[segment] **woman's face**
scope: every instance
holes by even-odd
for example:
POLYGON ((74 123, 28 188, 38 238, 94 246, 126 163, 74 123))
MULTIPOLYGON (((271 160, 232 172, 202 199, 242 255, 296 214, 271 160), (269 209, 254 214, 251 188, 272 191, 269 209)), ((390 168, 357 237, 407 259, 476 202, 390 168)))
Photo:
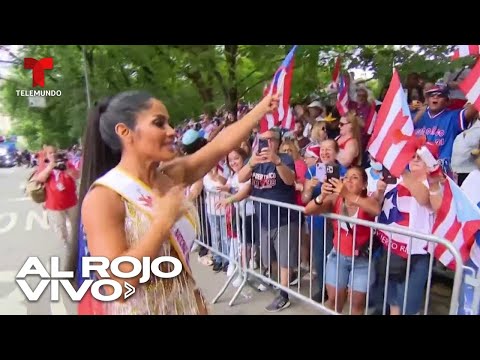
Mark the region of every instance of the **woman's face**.
MULTIPOLYGON (((174 129, 169 124, 169 115, 167 110, 163 103, 155 98, 150 101, 151 106, 137 114, 136 124, 133 130, 129 129, 131 136, 127 135, 128 141, 134 148, 136 152, 149 159, 156 161, 168 161, 176 157, 177 153, 175 143, 175 138, 176 134, 174 129)), ((128 130, 122 123, 122 128, 117 127, 117 131, 122 135, 128 130)))
POLYGON ((322 142, 320 149, 320 159, 322 163, 327 164, 333 164, 336 160, 337 152, 336 154, 334 140, 327 140, 322 142))
POLYGON ((360 195, 366 188, 366 184, 365 184, 361 173, 359 169, 354 168, 349 170, 348 170, 344 179, 343 180, 345 186, 349 192, 354 194, 356 195, 360 195))
POLYGON ((342 117, 339 123, 340 135, 344 136, 346 135, 350 135, 352 131, 352 125, 348 120, 346 117, 342 117))
POLYGON ((240 171, 242 169, 244 160, 236 151, 233 151, 229 153, 228 158, 229 165, 234 172, 236 173, 240 171))
POLYGON ((410 171, 416 173, 420 175, 427 175, 428 170, 427 169, 426 163, 416 154, 413 158, 409 163, 409 167, 410 171))
POLYGON ((290 145, 281 145, 280 150, 279 152, 282 153, 289 154, 287 155, 293 156, 293 152, 290 145))

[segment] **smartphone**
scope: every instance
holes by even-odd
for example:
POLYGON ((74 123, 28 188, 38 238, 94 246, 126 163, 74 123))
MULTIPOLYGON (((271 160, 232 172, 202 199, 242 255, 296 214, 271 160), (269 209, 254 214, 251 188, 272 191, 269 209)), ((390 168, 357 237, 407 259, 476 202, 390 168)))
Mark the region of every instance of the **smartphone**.
POLYGON ((317 163, 316 165, 316 169, 315 176, 319 181, 323 183, 325 180, 327 175, 326 170, 326 168, 325 164, 321 163, 317 163))
POLYGON ((327 180, 334 179, 332 178, 339 179, 340 179, 340 170, 339 165, 335 164, 336 165, 326 165, 326 170, 327 180))
POLYGON ((269 144, 267 139, 259 139, 257 153, 259 154, 262 150, 262 149, 270 147, 269 146, 269 144))
POLYGON ((397 179, 393 176, 387 168, 383 167, 382 172, 383 181, 387 184, 395 184, 397 183, 397 179))

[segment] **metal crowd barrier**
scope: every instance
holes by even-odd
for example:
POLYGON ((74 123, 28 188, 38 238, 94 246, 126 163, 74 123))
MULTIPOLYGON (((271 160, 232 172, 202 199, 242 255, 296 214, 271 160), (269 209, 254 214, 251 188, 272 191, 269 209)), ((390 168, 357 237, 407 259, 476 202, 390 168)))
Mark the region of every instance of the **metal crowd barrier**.
MULTIPOLYGON (((216 303, 224 293, 235 277, 242 277, 242 281, 228 304, 232 306, 246 285, 264 291, 274 287, 314 307, 324 314, 344 314, 361 313, 367 315, 371 311, 370 300, 375 299, 374 304, 378 314, 380 306, 382 315, 387 314, 387 306, 392 256, 390 240, 387 249, 381 245, 377 251, 387 251, 385 270, 373 279, 374 270, 381 270, 378 255, 374 250, 374 233, 379 230, 391 234, 408 236, 410 249, 413 241, 422 240, 427 242, 429 254, 433 254, 434 244, 441 244, 452 254, 457 265, 453 278, 453 284, 447 313, 451 315, 457 314, 464 266, 460 254, 449 241, 432 235, 415 232, 405 228, 395 227, 335 214, 323 214, 323 245, 319 240, 319 229, 315 227, 313 216, 309 217, 308 235, 303 207, 255 197, 250 197, 236 207, 234 213, 228 221, 229 212, 222 211, 212 206, 225 196, 219 193, 206 192, 196 200, 201 224, 201 238, 196 241, 198 245, 209 250, 214 257, 223 259, 236 267, 211 303, 216 303), (365 262, 368 257, 367 288, 364 299, 355 291, 348 291, 342 295, 343 301, 339 301, 339 290, 340 256, 336 255, 335 287, 330 287, 330 301, 335 290, 335 303, 326 301, 327 289, 327 262, 332 253, 334 239, 330 239, 333 222, 350 224, 353 232, 353 249, 357 238, 357 224, 371 229, 366 257, 361 258, 354 256, 346 262, 342 260, 343 266, 350 269, 346 288, 355 281, 355 272, 360 270, 360 260, 365 272, 365 262), (281 275, 280 261, 276 261, 276 266, 272 267, 272 246, 276 245, 269 240, 276 241, 277 259, 287 254, 288 279, 281 284, 281 275), (221 237, 226 236, 220 227, 235 219, 234 228, 240 239, 222 241, 221 237), (249 232, 253 243, 250 247, 250 260, 254 258, 256 246, 260 254, 259 270, 251 267, 247 258, 247 232, 249 232), (246 218, 246 201, 251 201, 254 205, 255 213, 250 223, 246 218), (278 225, 281 213, 287 213, 288 221, 285 228, 278 225), (230 252, 230 246, 235 242, 242 244, 240 251, 230 252), (314 280, 314 263, 321 261, 320 272, 314 280), (261 224, 263 211, 268 211, 268 225, 261 224), (301 266, 307 250, 308 268, 301 266), (287 233, 286 247, 284 238, 279 236, 280 232, 287 233), (307 273, 310 277, 306 287, 303 278, 307 273), (277 227, 271 227, 271 221, 275 216, 277 227), (354 310, 354 298, 361 299, 354 310), (302 244, 305 240, 309 247, 304 246, 302 251, 302 244), (296 266, 290 266, 292 261, 297 262, 296 266), (272 231, 276 236, 271 239, 272 231), (295 255, 292 259, 291 252, 295 255), (317 252, 317 257, 312 256, 317 252)), ((424 298, 422 314, 429 314, 434 257, 428 254, 428 274, 426 283, 414 290, 409 285, 411 280, 412 256, 408 254, 405 276, 405 282, 401 314, 406 314, 409 299, 408 292, 421 291, 424 298)), ((340 236, 336 240, 339 246, 340 236)))

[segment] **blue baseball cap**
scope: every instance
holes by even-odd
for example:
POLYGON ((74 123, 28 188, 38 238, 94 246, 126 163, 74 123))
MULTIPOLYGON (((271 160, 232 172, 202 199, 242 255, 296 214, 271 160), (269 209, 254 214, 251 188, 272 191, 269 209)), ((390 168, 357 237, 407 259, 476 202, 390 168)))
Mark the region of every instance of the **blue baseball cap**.
POLYGON ((200 137, 198 132, 192 129, 188 129, 183 135, 182 138, 182 144, 185 145, 189 145, 193 143, 200 137))

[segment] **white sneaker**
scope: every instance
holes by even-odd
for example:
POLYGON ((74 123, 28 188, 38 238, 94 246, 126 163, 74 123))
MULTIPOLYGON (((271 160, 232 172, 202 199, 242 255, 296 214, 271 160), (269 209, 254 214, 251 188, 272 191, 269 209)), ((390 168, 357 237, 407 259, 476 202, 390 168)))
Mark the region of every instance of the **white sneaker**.
POLYGON ((234 273, 236 268, 233 264, 229 263, 227 270, 227 277, 231 277, 234 273))
POLYGON ((258 269, 258 264, 254 259, 250 259, 249 264, 249 268, 253 269, 254 270, 258 269))
POLYGON ((243 281, 243 277, 240 275, 238 275, 232 283, 232 286, 236 288, 240 287, 240 285, 241 285, 243 281))
POLYGON ((191 249, 191 252, 194 252, 198 250, 199 248, 199 247, 198 243, 194 243, 191 249))

